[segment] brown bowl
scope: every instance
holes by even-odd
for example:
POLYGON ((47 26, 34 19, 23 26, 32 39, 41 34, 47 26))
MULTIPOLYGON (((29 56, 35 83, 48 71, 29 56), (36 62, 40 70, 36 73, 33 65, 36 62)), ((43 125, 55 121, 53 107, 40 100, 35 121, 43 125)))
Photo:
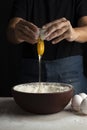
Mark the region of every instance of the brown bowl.
MULTIPOLYGON (((70 84, 60 83, 51 83, 43 82, 45 83, 41 83, 43 87, 43 92, 37 92, 36 90, 39 83, 28 83, 14 86, 12 89, 12 93, 14 98, 16 102, 23 110, 34 113, 43 114, 50 114, 62 111, 69 102, 73 95, 73 86, 69 85, 70 84), (47 86, 54 86, 56 89, 51 88, 51 91, 47 90, 45 90, 44 92, 44 86, 47 89, 47 86), (32 85, 34 86, 32 91, 30 90, 27 89, 31 89, 32 85), (67 87, 67 89, 66 91, 62 89, 66 89, 65 87, 67 87), (35 91, 33 92, 31 92, 34 90, 35 88, 35 91)), ((49 90, 49 87, 48 88, 49 90)))

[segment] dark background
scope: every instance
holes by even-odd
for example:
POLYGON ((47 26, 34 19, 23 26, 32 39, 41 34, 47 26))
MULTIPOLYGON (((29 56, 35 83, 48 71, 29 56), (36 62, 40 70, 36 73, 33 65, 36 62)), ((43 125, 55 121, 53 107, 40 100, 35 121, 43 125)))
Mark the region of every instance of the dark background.
POLYGON ((11 16, 11 13, 14 0, 0 0, 0 96, 11 96, 11 87, 17 84, 17 77, 19 68, 20 54, 20 47, 21 49, 20 45, 14 45, 8 42, 7 40, 6 33, 8 22, 11 16))
MULTIPOLYGON (((18 71, 20 67, 19 64, 21 55, 20 46, 21 45, 14 45, 10 43, 6 40, 6 31, 9 19, 11 16, 11 12, 14 0, 0 0, 0 96, 11 96, 11 87, 15 85, 16 83, 17 85, 17 79, 18 71)), ((87 48, 87 44, 85 44, 83 45, 84 51, 84 72, 87 77, 87 51, 86 53, 87 48)))

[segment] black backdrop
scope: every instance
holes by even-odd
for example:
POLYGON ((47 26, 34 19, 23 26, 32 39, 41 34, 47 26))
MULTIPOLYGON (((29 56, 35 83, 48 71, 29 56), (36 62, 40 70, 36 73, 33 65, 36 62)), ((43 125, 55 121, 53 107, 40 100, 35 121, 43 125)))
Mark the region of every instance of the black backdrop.
POLYGON ((11 87, 17 84, 17 77, 19 68, 20 54, 20 45, 14 45, 8 42, 6 36, 6 31, 9 19, 10 19, 12 8, 14 0, 0 0, 0 96, 11 96, 11 87))
MULTIPOLYGON (((13 45, 9 43, 6 39, 6 30, 10 16, 11 16, 11 12, 14 0, 0 0, 0 96, 11 96, 11 87, 15 85, 16 83, 17 85, 17 77, 18 73, 17 73, 20 67, 19 64, 21 57, 20 59, 21 55, 20 46, 13 45)), ((85 73, 87 76, 87 54, 86 49, 87 51, 87 46, 85 43, 84 51, 85 49, 84 56, 85 73)))

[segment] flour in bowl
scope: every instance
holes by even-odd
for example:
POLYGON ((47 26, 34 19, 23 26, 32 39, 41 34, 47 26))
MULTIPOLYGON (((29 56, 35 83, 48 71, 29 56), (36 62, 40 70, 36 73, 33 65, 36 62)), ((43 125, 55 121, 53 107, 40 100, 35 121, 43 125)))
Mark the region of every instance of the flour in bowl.
POLYGON ((21 92, 30 93, 55 93, 58 92, 56 93, 60 92, 69 91, 70 90, 70 86, 68 85, 65 86, 65 85, 58 83, 40 83, 40 85, 37 81, 37 83, 29 83, 18 85, 14 87, 14 90, 21 92))

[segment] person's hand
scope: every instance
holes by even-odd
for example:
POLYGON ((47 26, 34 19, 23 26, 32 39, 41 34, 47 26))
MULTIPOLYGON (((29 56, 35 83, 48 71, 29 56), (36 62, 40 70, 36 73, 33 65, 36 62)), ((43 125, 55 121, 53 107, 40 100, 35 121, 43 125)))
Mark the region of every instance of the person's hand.
POLYGON ((36 43, 39 36, 39 28, 35 25, 32 23, 25 20, 20 20, 15 26, 15 36, 17 40, 17 41, 21 42, 25 42, 24 41, 28 43, 35 44, 36 43))
POLYGON ((45 31, 45 35, 46 39, 44 39, 48 41, 52 40, 52 43, 55 44, 65 39, 69 41, 73 41, 77 38, 76 33, 74 29, 75 28, 72 28, 70 21, 69 22, 66 18, 63 18, 56 20, 47 24, 43 26, 43 29, 47 30, 45 31))

